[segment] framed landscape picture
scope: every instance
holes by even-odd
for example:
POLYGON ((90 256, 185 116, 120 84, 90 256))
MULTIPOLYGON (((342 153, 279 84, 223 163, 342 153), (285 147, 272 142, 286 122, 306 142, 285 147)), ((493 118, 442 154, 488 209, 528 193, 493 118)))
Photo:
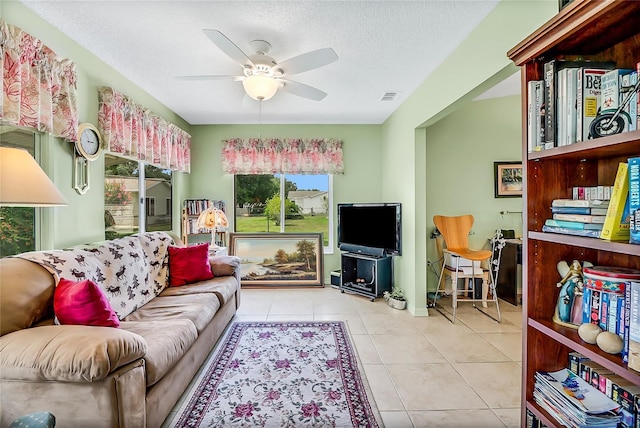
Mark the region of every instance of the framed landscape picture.
POLYGON ((495 198, 516 197, 521 197, 523 188, 523 171, 522 162, 494 162, 495 198))
POLYGON ((323 242, 322 233, 230 233, 229 253, 240 258, 241 286, 323 286, 323 242))

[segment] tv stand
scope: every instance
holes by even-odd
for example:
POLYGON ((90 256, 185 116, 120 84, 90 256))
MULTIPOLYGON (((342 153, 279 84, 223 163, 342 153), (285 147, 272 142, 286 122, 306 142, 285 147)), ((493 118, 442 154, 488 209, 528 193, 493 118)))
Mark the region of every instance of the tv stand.
POLYGON ((340 287, 342 294, 346 291, 368 297, 372 301, 381 296, 386 291, 391 291, 393 282, 393 273, 392 264, 393 260, 391 256, 383 256, 379 257, 347 252, 341 254, 341 272, 340 287))

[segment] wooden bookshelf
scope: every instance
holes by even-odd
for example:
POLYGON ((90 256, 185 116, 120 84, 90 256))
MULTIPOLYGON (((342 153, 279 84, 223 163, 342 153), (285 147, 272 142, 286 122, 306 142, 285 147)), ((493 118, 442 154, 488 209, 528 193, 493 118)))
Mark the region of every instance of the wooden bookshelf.
MULTIPOLYGON (((571 197, 571 187, 576 186, 612 185, 619 162, 626 162, 627 158, 640 155, 640 131, 629 132, 532 153, 527 153, 527 91, 523 91, 522 109, 523 169, 524 176, 523 195, 526 205, 523 216, 525 230, 523 246, 523 356, 521 425, 526 427, 526 413, 527 409, 549 427, 559 427, 560 423, 535 403, 533 396, 535 371, 555 371, 568 366, 568 353, 577 351, 635 384, 640 385, 640 373, 630 369, 622 361, 620 356, 605 353, 596 346, 585 343, 578 336, 576 331, 553 323, 552 319, 559 292, 556 284, 559 279, 555 264, 561 260, 587 260, 597 265, 619 266, 640 269, 640 246, 624 243, 541 232, 545 220, 551 217, 551 200, 571 197)), ((512 49, 507 54, 522 71, 522 88, 526 88, 529 80, 543 80, 543 64, 551 59, 588 59, 600 61, 614 60, 617 68, 634 68, 640 57, 640 2, 615 0, 601 1, 574 0, 557 15, 512 49)))

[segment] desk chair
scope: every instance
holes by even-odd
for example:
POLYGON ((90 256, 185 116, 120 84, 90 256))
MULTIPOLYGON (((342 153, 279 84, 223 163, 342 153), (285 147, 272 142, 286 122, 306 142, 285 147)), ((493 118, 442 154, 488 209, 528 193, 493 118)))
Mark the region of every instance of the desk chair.
MULTIPOLYGON (((471 292, 471 296, 460 300, 467 302, 472 302, 474 308, 498 322, 502 322, 495 285, 496 281, 493 274, 494 268, 494 258, 496 251, 488 250, 471 250, 468 245, 468 235, 474 222, 473 215, 467 215, 451 217, 436 215, 433 219, 444 240, 446 247, 443 251, 444 257, 436 291, 434 295, 433 306, 453 323, 455 322, 458 299, 458 295, 471 292), (451 279, 452 289, 452 319, 443 311, 441 306, 437 304, 438 294, 443 291, 443 277, 446 281, 445 275, 451 279), (496 304, 497 314, 497 319, 476 306, 476 302, 481 302, 486 309, 489 300, 496 304), (477 286, 476 279, 482 279, 482 297, 478 299, 476 291, 477 286), (472 266, 468 269, 464 269, 460 264, 461 258, 471 261, 472 266), (488 269, 474 267, 475 262, 484 262, 488 263, 488 269), (464 279, 465 285, 462 289, 458 288, 458 279, 464 279), (447 266, 446 259, 447 254, 451 259, 453 266, 447 266), (487 299, 489 288, 491 292, 491 298, 487 299)), ((499 250, 497 256, 499 261, 499 250)))

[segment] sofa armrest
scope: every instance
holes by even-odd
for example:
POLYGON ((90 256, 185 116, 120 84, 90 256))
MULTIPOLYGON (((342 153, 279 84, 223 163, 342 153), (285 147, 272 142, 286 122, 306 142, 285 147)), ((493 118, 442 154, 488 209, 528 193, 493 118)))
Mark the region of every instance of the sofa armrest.
POLYGON ((144 356, 147 350, 147 345, 143 338, 136 334, 117 328, 70 325, 56 325, 30 328, 16 331, 0 337, 0 379, 11 380, 41 381, 45 380, 79 382, 92 382, 102 380, 115 370, 144 356))
POLYGON ((215 277, 226 276, 232 276, 239 272, 240 266, 240 258, 233 256, 228 256, 210 256, 209 261, 211 266, 212 272, 215 277))

